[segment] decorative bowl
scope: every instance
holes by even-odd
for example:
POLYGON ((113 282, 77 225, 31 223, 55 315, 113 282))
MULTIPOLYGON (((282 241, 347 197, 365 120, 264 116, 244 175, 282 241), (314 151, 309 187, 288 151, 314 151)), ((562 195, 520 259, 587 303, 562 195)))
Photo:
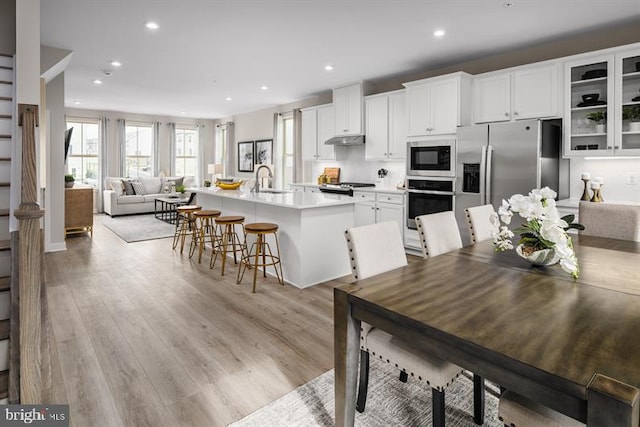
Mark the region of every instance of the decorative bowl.
POLYGON ((530 252, 521 244, 516 247, 516 251, 518 255, 535 265, 542 266, 548 266, 553 265, 559 262, 560 258, 557 254, 554 249, 544 249, 530 252))
POLYGON ((242 184, 242 181, 240 181, 232 183, 227 183, 218 181, 217 183, 216 181, 216 186, 223 190, 235 190, 239 188, 242 184))
POLYGON ((594 102, 598 100, 599 96, 598 92, 593 94, 586 94, 582 95, 582 98, 584 102, 594 102))

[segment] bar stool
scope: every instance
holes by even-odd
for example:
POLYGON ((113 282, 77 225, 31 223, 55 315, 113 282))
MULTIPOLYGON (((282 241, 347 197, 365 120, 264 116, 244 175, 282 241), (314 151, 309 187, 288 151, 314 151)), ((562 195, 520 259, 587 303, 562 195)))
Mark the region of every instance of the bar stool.
POLYGON ((279 246, 277 234, 278 225, 271 223, 251 223, 244 226, 245 234, 245 242, 248 234, 257 236, 256 241, 252 244, 251 249, 243 254, 240 267, 238 271, 237 283, 240 283, 247 268, 253 268, 253 284, 252 293, 256 293, 256 283, 258 268, 262 266, 263 272, 263 276, 266 277, 266 266, 273 266, 279 283, 284 285, 280 256, 279 246), (276 255, 274 255, 269 244, 266 240, 266 235, 273 234, 276 245, 276 255), (262 262, 260 263, 260 255, 262 255, 262 262))
POLYGON ((218 253, 221 253, 222 260, 221 275, 224 275, 227 253, 232 252, 233 253, 234 263, 237 264, 236 252, 242 255, 246 247, 244 241, 241 242, 238 234, 235 229, 236 224, 243 227, 245 216, 220 216, 215 219, 215 223, 218 230, 217 234, 219 241, 218 247, 213 250, 210 263, 210 268, 213 268, 217 259, 218 253))
POLYGON ((189 258, 193 256, 197 247, 199 250, 198 263, 201 263, 202 256, 206 243, 210 243, 214 251, 216 250, 216 246, 218 243, 218 237, 215 228, 214 218, 219 217, 222 213, 218 210, 200 210, 193 213, 194 220, 196 227, 196 231, 190 245, 189 258))
POLYGON ((186 237, 191 234, 193 239, 196 229, 193 213, 202 209, 200 205, 184 205, 176 207, 176 230, 174 234, 173 245, 173 249, 175 249, 180 241, 180 253, 182 254, 186 237))

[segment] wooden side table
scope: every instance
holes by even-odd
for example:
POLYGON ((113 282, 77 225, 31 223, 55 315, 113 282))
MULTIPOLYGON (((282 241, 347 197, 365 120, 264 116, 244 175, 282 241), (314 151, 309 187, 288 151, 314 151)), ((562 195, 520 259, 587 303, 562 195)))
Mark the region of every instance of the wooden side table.
POLYGON ((93 227, 93 197, 94 189, 90 187, 65 188, 65 237, 70 234, 89 233, 92 239, 93 227))

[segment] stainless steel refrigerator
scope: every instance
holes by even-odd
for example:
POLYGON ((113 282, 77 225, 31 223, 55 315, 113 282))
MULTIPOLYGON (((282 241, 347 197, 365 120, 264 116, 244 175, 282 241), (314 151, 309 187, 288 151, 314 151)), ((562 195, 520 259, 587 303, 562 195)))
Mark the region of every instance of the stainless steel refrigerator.
POLYGON ((552 120, 531 120, 460 127, 457 131, 457 147, 455 209, 464 244, 469 244, 464 208, 492 203, 497 212, 502 201, 518 193, 526 195, 532 189, 548 186, 558 193, 558 199, 569 197, 569 161, 562 158, 562 123, 560 119, 552 120))

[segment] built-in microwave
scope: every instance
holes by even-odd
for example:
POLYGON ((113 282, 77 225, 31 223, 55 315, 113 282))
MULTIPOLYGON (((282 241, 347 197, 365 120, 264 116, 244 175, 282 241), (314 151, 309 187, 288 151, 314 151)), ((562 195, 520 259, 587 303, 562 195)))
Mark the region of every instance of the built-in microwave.
POLYGON ((407 143, 406 170, 406 176, 455 177, 456 151, 456 142, 454 138, 447 140, 412 141, 407 143))

